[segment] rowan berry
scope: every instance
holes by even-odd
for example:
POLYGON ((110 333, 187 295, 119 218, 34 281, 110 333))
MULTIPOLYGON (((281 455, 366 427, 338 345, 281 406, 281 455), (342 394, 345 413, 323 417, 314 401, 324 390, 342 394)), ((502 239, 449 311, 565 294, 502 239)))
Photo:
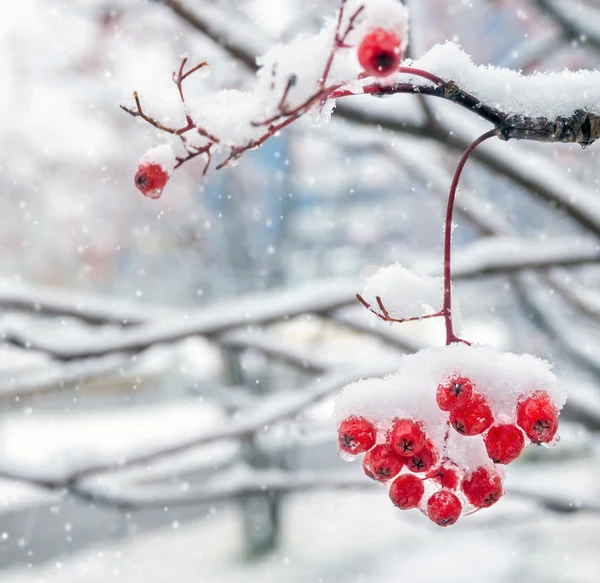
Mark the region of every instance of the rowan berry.
POLYGON ((467 377, 453 376, 446 380, 438 386, 436 394, 436 400, 440 409, 447 412, 463 408, 468 404, 471 399, 473 390, 472 382, 467 377))
POLYGON ((525 441, 523 433, 518 427, 509 424, 492 426, 485 436, 484 441, 489 458, 496 463, 504 464, 508 464, 517 459, 522 452, 525 446, 525 441))
POLYGON ((462 505, 457 496, 448 490, 440 490, 432 495, 427 502, 427 509, 429 518, 438 525, 444 527, 452 525, 458 520, 462 512, 462 505))
POLYGON ((362 417, 351 417, 341 422, 338 428, 338 441, 340 450, 353 455, 364 452, 370 449, 375 445, 376 437, 376 430, 373 424, 362 417))
POLYGON ((389 441, 391 446, 401 455, 406 457, 410 457, 421 450, 425 443, 425 435, 419 423, 409 419, 400 419, 395 421, 389 434, 389 441))
POLYGON ((437 462, 438 457, 436 449, 434 445, 430 440, 426 440, 424 446, 408 460, 407 466, 412 472, 419 473, 425 472, 431 469, 437 462))
POLYGON ((462 409, 452 411, 450 414, 450 420, 452 425, 457 432, 463 435, 470 436, 481 434, 491 426, 494 420, 492 412, 485 399, 481 394, 475 393, 472 397, 471 401, 462 409))
POLYGON ((135 185, 142 194, 148 198, 152 199, 156 199, 160 197, 169 178, 169 174, 165 170, 160 164, 152 163, 142 163, 138 168, 134 179, 135 185))
POLYGON ((411 509, 417 507, 421 502, 424 492, 424 486, 422 480, 411 474, 403 474, 398 477, 391 485, 389 492, 390 498, 394 505, 403 510, 411 509))
POLYGON ((462 490, 471 504, 477 508, 486 508, 491 506, 503 495, 502 481, 500 475, 495 471, 483 466, 478 468, 462 480, 462 490))
POLYGON ((407 458, 400 456, 389 444, 378 444, 366 453, 363 462, 363 467, 367 475, 375 480, 385 482, 394 477, 400 472, 405 463, 407 458), (367 474, 367 467, 369 472, 367 474))
POLYGON ((380 28, 376 28, 367 34, 362 40, 358 49, 358 59, 361 65, 367 74, 371 76, 385 77, 397 70, 402 59, 402 40, 393 32, 380 28))
POLYGON ((439 466, 432 469, 426 476, 426 478, 435 480, 437 482, 444 488, 452 490, 456 490, 459 484, 460 478, 457 470, 446 466, 439 466))
POLYGON ((549 395, 544 391, 537 391, 517 405, 517 423, 529 438, 535 443, 547 443, 551 441, 556 434, 558 427, 558 413, 549 395))

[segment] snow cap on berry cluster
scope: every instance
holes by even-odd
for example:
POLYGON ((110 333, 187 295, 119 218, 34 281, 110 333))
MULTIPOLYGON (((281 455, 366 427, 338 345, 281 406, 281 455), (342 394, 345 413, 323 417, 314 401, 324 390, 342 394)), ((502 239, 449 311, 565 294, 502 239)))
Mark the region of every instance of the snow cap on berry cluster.
POLYGON ((446 443, 448 414, 440 410, 436 403, 436 388, 441 382, 456 374, 469 378, 475 390, 485 397, 497 421, 501 423, 516 423, 516 407, 519 400, 539 390, 547 391, 558 411, 564 405, 566 397, 551 369, 550 364, 533 356, 500 352, 489 346, 471 346, 461 343, 455 343, 443 348, 422 350, 417 353, 402 357, 398 371, 386 377, 362 380, 345 387, 336 400, 334 418, 337 423, 352 416, 361 416, 375 425, 378 431, 378 442, 383 442, 395 419, 403 418, 421 421, 428 436, 440 452, 446 447, 448 454, 458 465, 467 471, 491 463, 480 436, 466 437, 450 430, 446 443))
MULTIPOLYGON (((382 268, 368 279, 361 295, 373 311, 379 313, 383 312, 377 300, 379 296, 384 307, 390 316, 395 319, 404 319, 438 313, 442 308, 444 295, 443 288, 443 279, 415 273, 399 264, 382 268)), ((459 319, 459 306, 454 302, 453 309, 453 318, 456 324, 459 319)))
POLYGON ((176 162, 176 156, 173 148, 171 144, 167 143, 166 144, 162 144, 147 151, 140 160, 140 165, 153 164, 160 166, 169 176, 173 172, 176 162))
POLYGON ((344 19, 347 24, 355 13, 363 7, 358 18, 356 19, 354 28, 347 40, 351 44, 358 44, 362 38, 372 30, 379 28, 395 33, 401 40, 401 45, 403 52, 406 48, 408 43, 409 21, 409 12, 402 2, 398 0, 348 0, 344 10, 344 19))

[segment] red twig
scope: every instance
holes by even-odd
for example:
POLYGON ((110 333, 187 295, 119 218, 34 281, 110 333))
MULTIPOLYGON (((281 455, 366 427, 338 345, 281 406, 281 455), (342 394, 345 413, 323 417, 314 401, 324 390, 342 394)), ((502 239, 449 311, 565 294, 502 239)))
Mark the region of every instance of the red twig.
POLYGON ((139 99, 138 93, 134 90, 133 96, 136 106, 136 111, 123 105, 119 105, 122 109, 134 117, 139 117, 148 123, 160 130, 172 134, 179 134, 186 130, 186 128, 178 129, 171 128, 162 124, 144 112, 139 99))
POLYGON ((386 322, 395 323, 402 323, 419 321, 432 318, 443 317, 442 310, 433 314, 429 314, 400 319, 393 318, 385 307, 381 297, 377 295, 376 300, 380 311, 375 310, 362 296, 361 294, 356 294, 358 301, 366 308, 380 319, 386 322))
POLYGON ((452 224, 453 214, 458 185, 461 176, 467 161, 474 150, 483 142, 496 135, 496 130, 494 129, 485 133, 475 140, 467 149, 463 155, 456 169, 450 189, 448 200, 444 233, 444 298, 442 312, 446 326, 446 345, 456 342, 462 342, 470 344, 455 335, 453 327, 452 314, 452 297, 451 264, 452 224))

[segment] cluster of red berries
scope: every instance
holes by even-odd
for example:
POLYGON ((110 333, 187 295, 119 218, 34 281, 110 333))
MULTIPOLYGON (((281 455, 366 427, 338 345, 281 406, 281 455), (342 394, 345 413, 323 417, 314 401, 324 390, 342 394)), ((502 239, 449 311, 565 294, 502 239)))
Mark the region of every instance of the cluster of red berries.
POLYGON ((156 199, 160 197, 170 176, 161 164, 154 163, 142 162, 139 166, 134 179, 135 185, 142 194, 148 198, 152 199, 156 199))
POLYGON ((368 76, 385 77, 395 72, 398 68, 402 60, 403 55, 401 38, 393 32, 380 28, 375 28, 362 39, 358 49, 358 59, 360 64, 368 76))
POLYGON ((394 505, 403 510, 419 508, 437 525, 446 526, 454 524, 462 514, 466 502, 476 509, 486 508, 494 504, 503 494, 502 479, 494 464, 507 464, 517 459, 525 447, 527 438, 531 443, 550 443, 554 438, 558 428, 558 411, 546 391, 537 391, 519 400, 516 407, 516 424, 495 424, 494 415, 484 396, 476 390, 468 378, 454 375, 438 386, 435 399, 441 410, 449 413, 448 428, 445 441, 447 445, 450 426, 460 435, 469 436, 482 435, 490 462, 467 472, 448 456, 445 447, 438 449, 428 437, 423 422, 404 418, 395 420, 390 429, 386 431, 384 443, 378 443, 376 426, 362 416, 346 418, 338 427, 339 451, 352 455, 365 453, 363 465, 366 476, 381 482, 393 480, 388 493, 394 505), (425 502, 426 484, 434 491, 425 502))

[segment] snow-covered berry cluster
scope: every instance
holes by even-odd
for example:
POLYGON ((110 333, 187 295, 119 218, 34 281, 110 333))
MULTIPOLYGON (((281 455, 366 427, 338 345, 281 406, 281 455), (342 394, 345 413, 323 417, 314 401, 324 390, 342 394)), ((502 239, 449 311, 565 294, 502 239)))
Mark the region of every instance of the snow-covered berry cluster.
POLYGON ((363 466, 365 474, 373 480, 390 484, 389 495, 394 505, 403 510, 418 508, 440 527, 452 525, 463 515, 493 505, 503 494, 504 466, 517 459, 528 444, 553 444, 557 442, 558 416, 565 399, 548 363, 529 355, 502 353, 488 346, 471 346, 464 343, 454 343, 440 349, 428 349, 402 358, 398 373, 382 379, 363 380, 346 387, 338 398, 336 408, 340 454, 347 460, 364 453, 363 466))

